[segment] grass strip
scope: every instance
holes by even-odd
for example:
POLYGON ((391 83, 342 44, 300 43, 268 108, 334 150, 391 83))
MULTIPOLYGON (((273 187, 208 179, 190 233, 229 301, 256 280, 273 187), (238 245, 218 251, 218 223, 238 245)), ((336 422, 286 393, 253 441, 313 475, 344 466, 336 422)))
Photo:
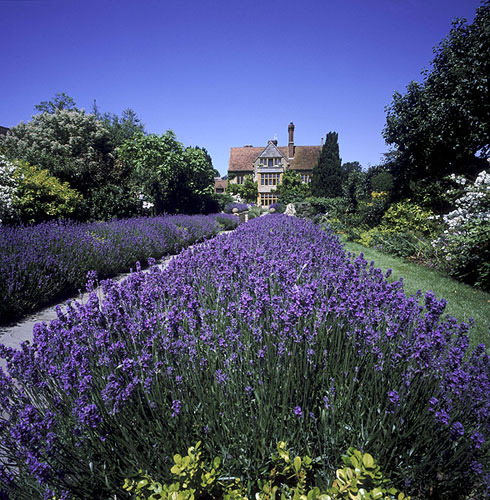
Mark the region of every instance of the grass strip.
POLYGON ((455 280, 439 271, 427 268, 400 258, 385 254, 374 249, 349 241, 344 241, 345 250, 358 256, 362 252, 367 262, 374 261, 375 266, 385 271, 392 268, 392 273, 388 280, 393 281, 403 278, 405 293, 410 296, 421 290, 425 292, 430 290, 434 292, 439 300, 444 297, 447 301, 446 313, 461 321, 468 322, 471 317, 475 322, 469 333, 470 346, 475 346, 483 342, 490 350, 490 294, 455 280))

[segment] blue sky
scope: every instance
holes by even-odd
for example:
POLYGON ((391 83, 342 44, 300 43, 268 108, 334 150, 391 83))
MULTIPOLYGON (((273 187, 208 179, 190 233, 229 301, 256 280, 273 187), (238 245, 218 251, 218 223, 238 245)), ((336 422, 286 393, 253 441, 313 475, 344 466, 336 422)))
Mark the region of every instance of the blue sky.
POLYGON ((183 144, 205 146, 210 153, 215 166, 222 174, 226 173, 230 146, 263 145, 276 134, 280 145, 287 145, 287 126, 291 120, 295 123, 295 144, 316 145, 330 131, 338 131, 342 161, 358 161, 365 167, 379 163, 387 148, 381 134, 385 121, 385 106, 389 105, 394 91, 402 91, 431 62, 433 48, 448 34, 454 17, 473 19, 479 0, 261 0, 177 0, 173 1, 85 0, 0 0, 0 19, 2 46, 0 69, 0 125, 9 127, 30 119, 36 105, 62 91, 73 97, 79 107, 90 111, 94 98, 100 110, 120 114, 127 106, 135 110, 151 133, 161 133, 171 128, 183 144))

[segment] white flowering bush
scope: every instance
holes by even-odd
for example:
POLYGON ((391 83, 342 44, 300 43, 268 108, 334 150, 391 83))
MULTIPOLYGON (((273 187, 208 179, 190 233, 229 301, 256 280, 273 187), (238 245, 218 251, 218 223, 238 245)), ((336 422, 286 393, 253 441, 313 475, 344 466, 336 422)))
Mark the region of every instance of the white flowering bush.
POLYGON ((18 186, 18 181, 14 174, 17 165, 7 159, 4 155, 0 155, 0 225, 4 224, 5 222, 14 218, 16 212, 14 204, 16 194, 18 186))
POLYGON ((452 175, 451 180, 456 184, 456 188, 448 192, 449 196, 456 196, 454 204, 455 209, 442 217, 447 229, 431 244, 439 251, 446 263, 446 268, 452 275, 486 290, 490 290, 490 171, 484 169, 473 182, 461 176, 452 175))
MULTIPOLYGON (((48 171, 49 175, 57 178, 61 183, 68 182, 71 188, 83 195, 86 205, 87 217, 92 208, 102 211, 99 207, 111 201, 112 197, 106 192, 99 195, 99 191, 110 185, 116 184, 127 172, 119 172, 114 166, 113 148, 109 131, 93 115, 77 110, 58 109, 53 113, 43 113, 33 116, 31 121, 12 127, 7 136, 0 136, 0 147, 9 159, 18 159, 48 171)), ((111 213, 95 213, 91 216, 103 217, 114 215, 111 213)))

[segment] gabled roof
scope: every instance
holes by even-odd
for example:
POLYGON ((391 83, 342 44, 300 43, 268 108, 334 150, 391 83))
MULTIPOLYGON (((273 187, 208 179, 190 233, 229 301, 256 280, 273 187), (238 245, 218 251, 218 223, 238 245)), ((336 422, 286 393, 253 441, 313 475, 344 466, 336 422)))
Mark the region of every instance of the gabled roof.
POLYGON ((223 179, 215 179, 214 186, 215 184, 215 188, 221 188, 226 189, 228 181, 223 179))
POLYGON ((269 141, 268 145, 267 145, 263 151, 259 156, 261 158, 273 158, 281 157, 285 156, 281 153, 279 149, 273 142, 269 141))
MULTIPOLYGON (((252 172, 254 168, 253 165, 258 156, 268 148, 247 146, 245 147, 234 147, 230 148, 230 155, 228 171, 237 172, 235 171, 252 172)), ((294 158, 287 160, 289 164, 289 168, 296 170, 312 170, 317 165, 320 152, 322 147, 320 146, 294 146, 294 158)), ((287 159, 288 151, 288 146, 277 148, 282 155, 287 159)))

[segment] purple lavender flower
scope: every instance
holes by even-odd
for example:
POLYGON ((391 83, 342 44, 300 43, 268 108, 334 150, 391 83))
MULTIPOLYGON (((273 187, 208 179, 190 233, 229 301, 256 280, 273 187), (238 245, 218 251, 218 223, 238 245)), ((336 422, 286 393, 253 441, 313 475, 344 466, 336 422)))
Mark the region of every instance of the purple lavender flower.
POLYGON ((481 447, 485 442, 485 438, 482 433, 478 432, 474 432, 471 436, 471 439, 473 443, 473 445, 476 449, 480 449, 481 447))
POLYGON ((180 412, 181 406, 181 401, 179 400, 173 400, 172 405, 172 413, 171 415, 172 417, 176 417, 180 412))
POLYGON ((303 416, 302 408, 300 406, 296 406, 294 410, 294 414, 299 418, 302 418, 303 416))
POLYGON ((456 440, 457 440, 462 436, 464 435, 464 426, 460 423, 462 422, 454 422, 451 426, 450 432, 451 438, 451 439, 456 440))

